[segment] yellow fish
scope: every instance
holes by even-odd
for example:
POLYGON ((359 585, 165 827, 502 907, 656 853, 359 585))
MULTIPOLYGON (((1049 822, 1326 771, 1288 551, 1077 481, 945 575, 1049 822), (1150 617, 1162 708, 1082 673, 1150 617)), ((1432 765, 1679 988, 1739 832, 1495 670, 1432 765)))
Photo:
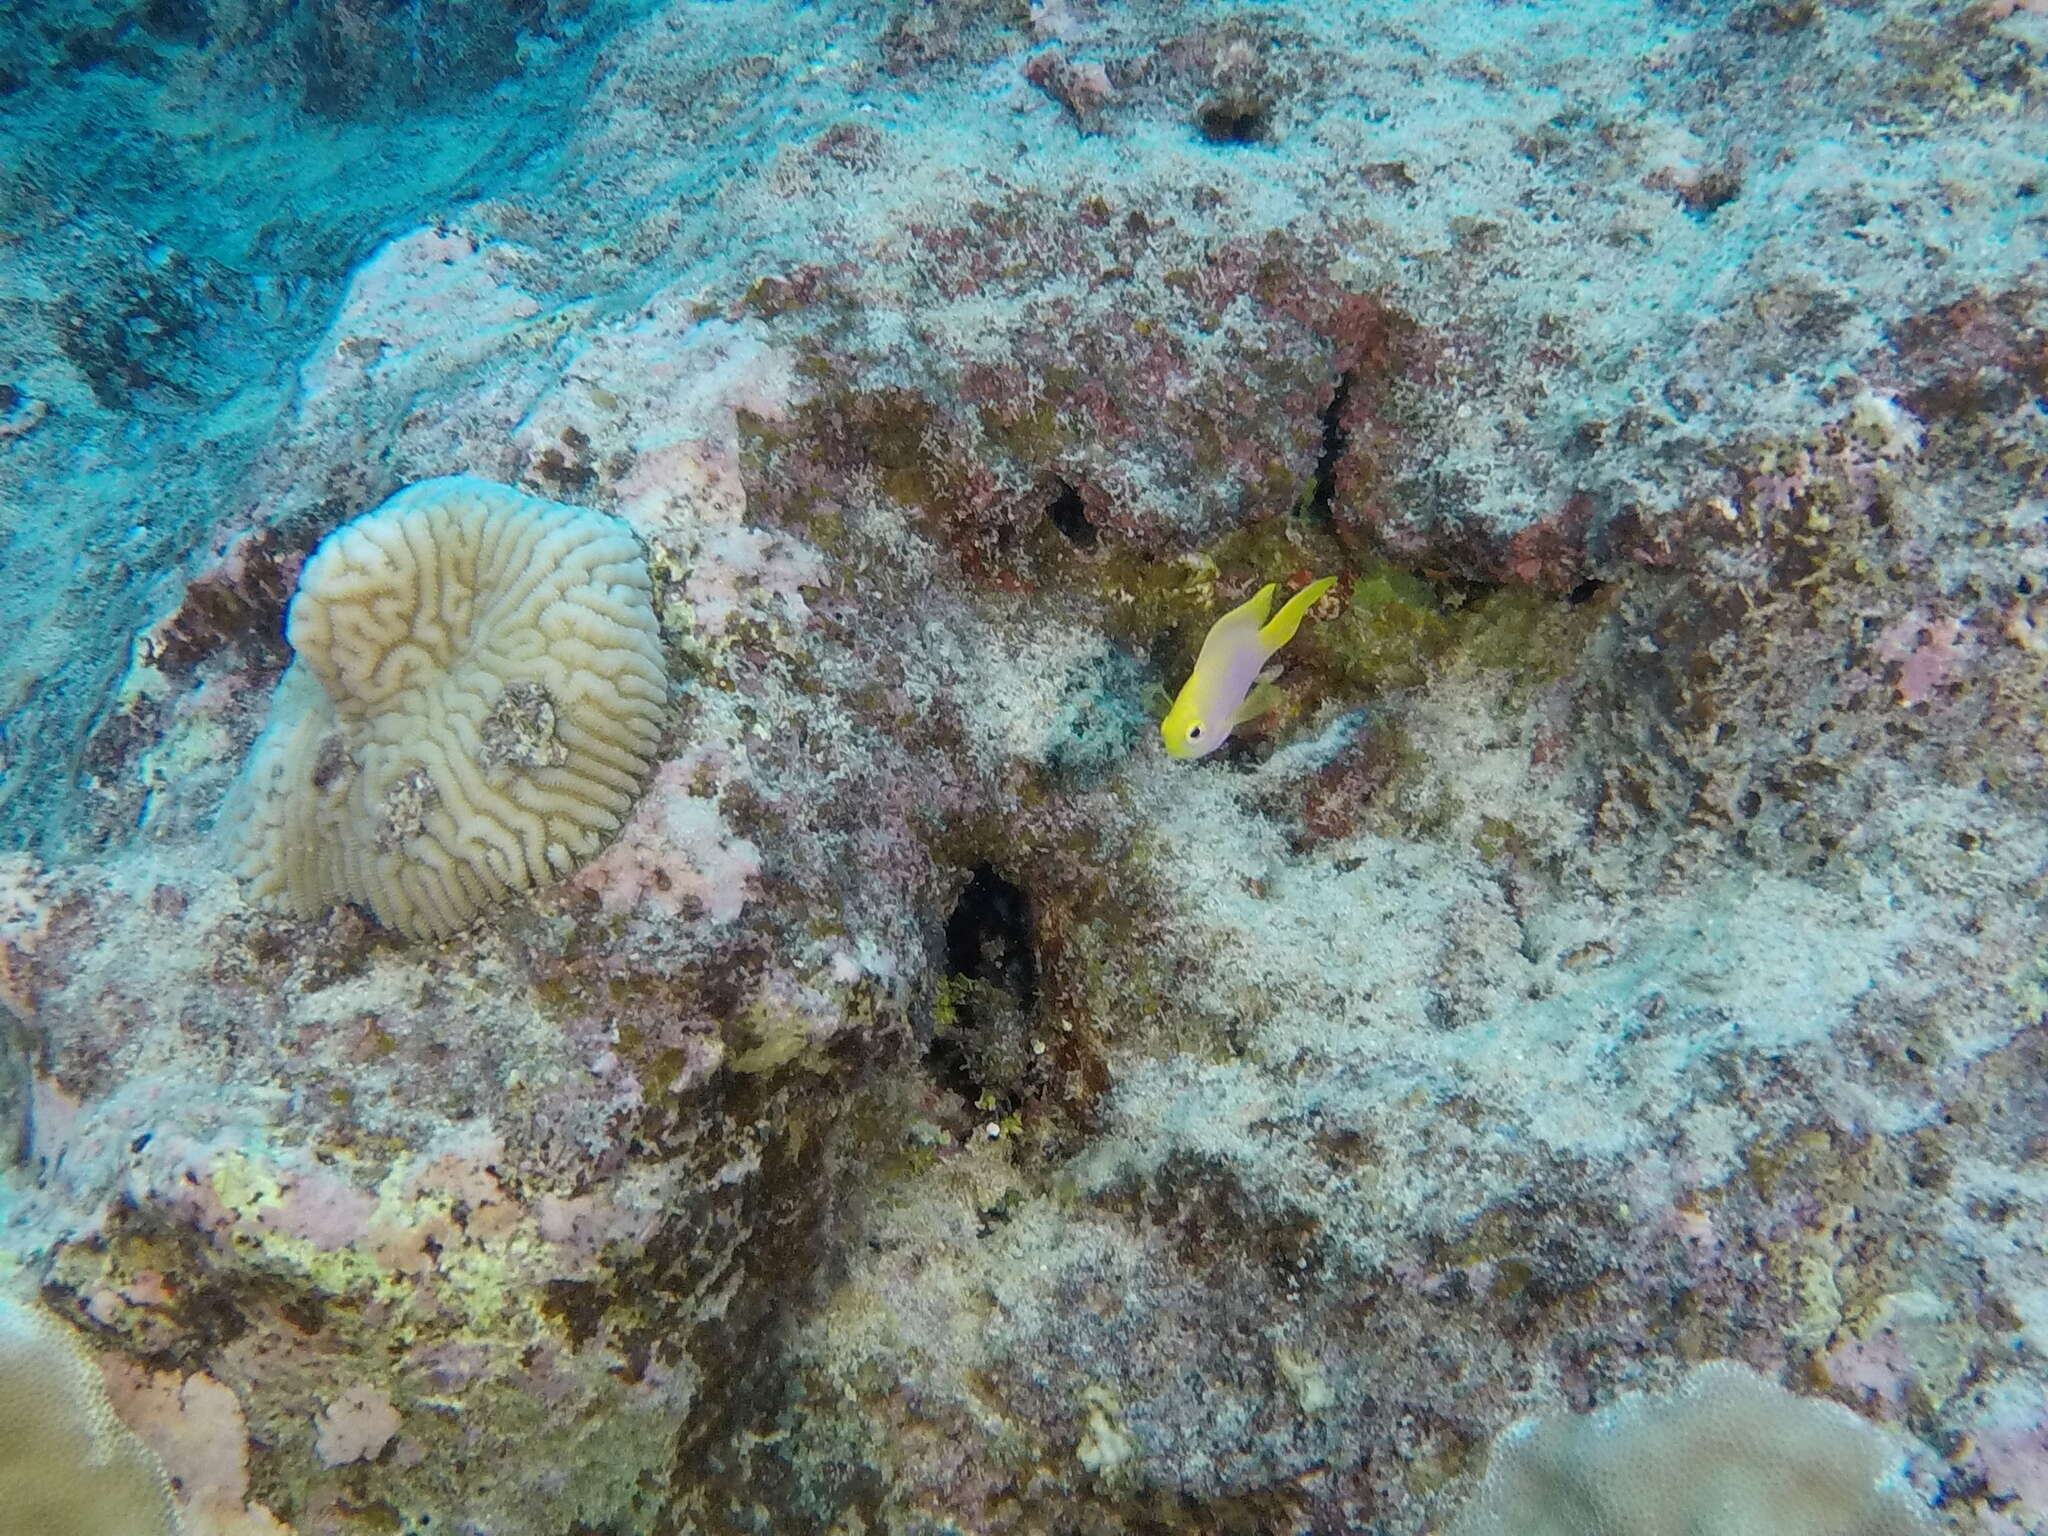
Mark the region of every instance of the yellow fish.
POLYGON ((1337 584, 1337 577, 1327 577, 1310 583, 1267 619, 1276 584, 1268 583, 1247 602, 1218 619, 1207 634, 1194 667, 1161 726, 1166 752, 1177 759, 1200 758, 1223 744, 1236 726, 1263 714, 1278 702, 1277 667, 1262 672, 1269 658, 1292 639, 1308 609, 1337 584))

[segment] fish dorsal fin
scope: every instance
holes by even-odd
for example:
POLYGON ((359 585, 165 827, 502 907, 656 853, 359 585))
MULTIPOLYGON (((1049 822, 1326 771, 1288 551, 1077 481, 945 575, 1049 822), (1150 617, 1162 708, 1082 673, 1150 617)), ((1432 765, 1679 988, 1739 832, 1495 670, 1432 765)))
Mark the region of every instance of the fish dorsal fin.
POLYGON ((1238 654, 1246 644, 1255 643, 1268 612, 1275 587, 1270 582, 1244 603, 1219 618, 1206 635, 1198 657, 1196 671, 1212 671, 1229 657, 1238 654))
POLYGON ((1227 628, 1233 631, 1244 629, 1258 630, 1266 623, 1277 584, 1268 582, 1241 605, 1222 616, 1213 627, 1217 629, 1227 628))

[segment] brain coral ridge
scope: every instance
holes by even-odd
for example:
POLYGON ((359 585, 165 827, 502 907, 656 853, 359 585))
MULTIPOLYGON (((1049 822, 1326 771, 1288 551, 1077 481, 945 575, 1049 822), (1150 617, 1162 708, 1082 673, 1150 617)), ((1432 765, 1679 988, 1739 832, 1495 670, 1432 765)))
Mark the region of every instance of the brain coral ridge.
POLYGON ((355 901, 408 937, 446 936, 519 891, 575 872, 622 823, 649 776, 667 700, 667 679, 645 560, 631 529, 616 517, 549 502, 480 478, 460 475, 417 483, 329 534, 304 565, 286 630, 294 655, 223 820, 254 898, 302 917, 355 901))

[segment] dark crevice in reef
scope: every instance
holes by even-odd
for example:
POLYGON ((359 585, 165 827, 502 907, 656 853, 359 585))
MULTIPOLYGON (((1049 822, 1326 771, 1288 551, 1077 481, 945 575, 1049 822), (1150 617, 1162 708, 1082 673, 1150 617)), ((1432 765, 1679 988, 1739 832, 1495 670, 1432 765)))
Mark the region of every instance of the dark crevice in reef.
POLYGON ((1333 499, 1336 467, 1349 447, 1348 435, 1342 425, 1355 376, 1348 369, 1339 376, 1331 399, 1322 416, 1321 433, 1321 449, 1315 469, 1308 509, 1309 520, 1316 528, 1328 530, 1334 527, 1333 499))
POLYGON ((1061 480, 1058 493, 1048 507, 1047 516, 1055 528, 1071 543, 1080 548, 1093 549, 1098 543, 1098 530, 1087 516, 1083 500, 1078 489, 1061 480))
POLYGON ((1213 144, 1253 145, 1264 142, 1268 138, 1270 110, 1269 104, 1254 94, 1231 90, 1204 102, 1197 115, 1197 124, 1204 139, 1213 144))
POLYGON ((977 867, 945 925, 948 972, 997 987, 1010 995, 1027 1012, 1037 1005, 1036 959, 1032 946, 1031 910, 1028 895, 986 862, 977 867))
POLYGON ((1016 1107, 1029 1053, 1029 1026, 1038 1006, 1038 979, 1032 910, 1028 895, 989 864, 978 865, 944 925, 946 980, 941 1022, 926 1052, 926 1066, 936 1082, 972 1106, 991 1096, 1004 1112, 1016 1107))

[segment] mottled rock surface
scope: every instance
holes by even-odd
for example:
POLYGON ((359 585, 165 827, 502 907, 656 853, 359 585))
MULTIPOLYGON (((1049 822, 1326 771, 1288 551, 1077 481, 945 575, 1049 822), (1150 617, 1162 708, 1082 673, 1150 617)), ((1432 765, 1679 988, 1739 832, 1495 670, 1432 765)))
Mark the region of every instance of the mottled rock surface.
POLYGON ((121 89, 186 123, 229 111, 268 56, 298 60, 286 113, 385 155, 375 195, 275 248, 294 323, 228 349, 195 319, 197 240, 101 167, 34 162, 8 182, 0 292, 40 295, 0 346, 0 490, 24 648, 8 652, 0 1026, 0 1135, 26 1152, 0 1191, 0 1242, 47 1305, 97 1340, 121 1411, 172 1471, 193 1528, 237 1533, 1424 1532, 1456 1517, 1507 1425, 1667 1388, 1697 1362, 1731 1357, 1878 1425, 1936 1521, 1963 1532, 2048 1534, 2047 961, 2048 397, 2047 18, 2029 3, 1550 7, 901 2, 454 14, 396 70, 389 35, 422 13, 332 7, 314 22, 161 7, 33 27, 0 85, 0 121, 55 135, 66 103, 121 89), (596 863, 442 943, 406 943, 360 914, 287 922, 248 906, 227 871, 217 813, 284 666, 283 605, 314 542, 404 484, 465 471, 626 518, 646 546, 675 702, 650 789, 596 863), (1151 722, 1214 617, 1258 586, 1343 578, 1287 652, 1286 704, 1199 765, 1168 761, 1151 722), (143 305, 66 275, 119 259, 176 291, 143 305))

